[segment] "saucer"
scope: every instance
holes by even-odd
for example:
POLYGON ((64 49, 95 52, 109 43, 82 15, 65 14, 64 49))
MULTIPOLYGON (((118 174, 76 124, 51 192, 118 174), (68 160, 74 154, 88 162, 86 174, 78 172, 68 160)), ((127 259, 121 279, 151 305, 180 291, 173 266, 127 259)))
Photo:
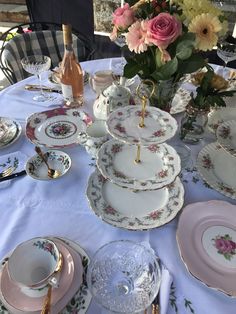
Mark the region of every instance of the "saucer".
MULTIPOLYGON (((32 292, 31 296, 25 294, 25 289, 24 291, 16 284, 10 279, 7 271, 5 266, 1 274, 1 291, 3 299, 2 301, 14 309, 13 312, 34 312, 36 313, 41 311, 42 307, 47 291, 47 287, 43 289, 45 295, 39 295, 43 292, 37 290, 32 292)), ((75 270, 74 257, 70 251, 59 242, 55 241, 57 245, 63 256, 64 264, 61 275, 59 288, 53 289, 52 292, 52 305, 58 306, 57 304, 64 296, 66 291, 70 290, 74 276, 75 270)), ((77 257, 76 266, 77 270, 80 274, 77 284, 79 285, 82 283, 82 267, 81 258, 80 261, 77 257)))
MULTIPOLYGON (((67 173, 71 166, 71 158, 64 152, 56 150, 48 150, 45 154, 46 157, 50 167, 55 170, 60 171, 60 175, 56 178, 59 178, 67 173)), ((28 175, 35 179, 40 180, 53 180, 54 178, 49 177, 48 174, 48 169, 45 163, 39 155, 34 155, 34 156, 30 158, 27 162, 26 167, 26 171, 28 175)))

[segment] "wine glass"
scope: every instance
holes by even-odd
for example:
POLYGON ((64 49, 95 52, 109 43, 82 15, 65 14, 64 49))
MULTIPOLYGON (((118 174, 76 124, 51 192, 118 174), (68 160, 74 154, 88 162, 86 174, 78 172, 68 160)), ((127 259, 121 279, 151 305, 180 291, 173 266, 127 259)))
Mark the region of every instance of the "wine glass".
POLYGON ((223 40, 218 42, 217 47, 217 53, 218 57, 224 61, 224 65, 223 76, 224 78, 224 72, 226 67, 228 63, 234 60, 236 60, 236 43, 230 42, 226 39, 223 40))
POLYGON ((25 71, 31 74, 36 75, 37 75, 39 82, 40 89, 40 93, 34 96, 33 100, 40 102, 42 102, 47 101, 51 99, 50 96, 46 95, 45 94, 42 89, 42 85, 41 76, 42 72, 49 70, 51 65, 51 61, 50 57, 42 55, 32 55, 30 56, 24 57, 21 61, 22 66, 25 71))
POLYGON ((88 267, 87 280, 89 289, 97 303, 107 310, 112 313, 137 313, 146 309, 153 301, 159 290, 161 278, 160 269, 157 258, 153 252, 142 244, 126 240, 120 240, 111 242, 103 246, 97 251, 88 267))

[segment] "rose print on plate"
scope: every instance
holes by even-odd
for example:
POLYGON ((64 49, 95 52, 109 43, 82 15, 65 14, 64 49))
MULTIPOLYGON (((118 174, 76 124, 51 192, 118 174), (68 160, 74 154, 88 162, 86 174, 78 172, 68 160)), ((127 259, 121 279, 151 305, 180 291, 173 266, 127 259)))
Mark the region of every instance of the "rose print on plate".
POLYGON ((227 260, 231 260, 236 253, 236 244, 228 234, 224 234, 226 235, 218 235, 214 238, 212 240, 216 248, 218 253, 223 255, 227 260))
POLYGON ((213 259, 213 261, 219 264, 224 267, 236 268, 236 231, 228 227, 221 225, 215 225, 217 226, 212 226, 206 229, 202 237, 202 243, 206 253, 213 259))

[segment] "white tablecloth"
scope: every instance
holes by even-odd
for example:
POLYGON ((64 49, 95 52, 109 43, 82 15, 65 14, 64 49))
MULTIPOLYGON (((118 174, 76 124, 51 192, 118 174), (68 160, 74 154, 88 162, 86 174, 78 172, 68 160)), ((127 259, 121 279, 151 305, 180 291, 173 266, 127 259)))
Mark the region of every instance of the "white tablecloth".
MULTIPOLYGON (((0 258, 21 242, 33 237, 51 235, 66 237, 78 242, 87 252, 91 257, 98 248, 109 241, 121 239, 130 239, 136 241, 148 241, 170 271, 174 279, 170 296, 168 314, 176 313, 183 314, 187 313, 204 314, 236 314, 236 300, 207 287, 189 274, 180 258, 176 241, 176 234, 177 218, 168 224, 155 230, 133 232, 116 228, 103 222, 89 208, 85 193, 88 177, 94 170, 94 162, 88 155, 83 147, 78 146, 64 150, 72 157, 72 167, 69 173, 59 180, 51 181, 38 181, 26 176, 12 180, 10 184, 4 188, 0 188, 0 258)), ((0 116, 7 116, 17 119, 25 126, 24 119, 32 113, 50 109, 44 104, 39 104, 32 100, 32 93, 24 91, 24 86, 27 82, 34 83, 38 82, 33 78, 29 78, 4 90, 0 94, 0 116)), ((185 205, 190 203, 215 199, 225 200, 236 205, 236 202, 211 189, 207 188, 196 171, 190 172, 184 171, 183 176, 185 188, 185 205)), ((14 144, 0 151, 0 156, 19 150, 29 156, 34 155, 34 146, 25 138, 24 131, 20 139, 14 144)), ((81 63, 83 68, 90 73, 93 73, 98 70, 110 68, 110 60, 104 59, 81 63)), ((95 95, 87 84, 85 88, 85 103, 84 110, 91 113, 95 95)), ((93 300, 88 310, 88 314, 97 314, 102 312, 93 300)), ((197 153, 207 142, 203 141, 200 145, 191 146, 193 161, 197 153)))

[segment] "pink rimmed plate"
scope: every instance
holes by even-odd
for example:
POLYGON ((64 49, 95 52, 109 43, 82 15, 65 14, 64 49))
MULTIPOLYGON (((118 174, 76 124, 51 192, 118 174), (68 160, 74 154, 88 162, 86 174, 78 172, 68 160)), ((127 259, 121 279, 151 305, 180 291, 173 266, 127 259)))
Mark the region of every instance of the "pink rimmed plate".
POLYGON ((90 206, 94 213, 104 221, 114 226, 130 230, 141 230, 159 227, 171 221, 176 216, 183 206, 184 198, 184 188, 178 176, 175 181, 162 189, 146 191, 140 191, 123 188, 110 182, 111 181, 105 179, 97 169, 89 178, 87 189, 87 196, 90 206), (127 204, 132 204, 132 206, 127 206, 127 204))
POLYGON ((225 293, 236 298, 236 215, 235 217, 236 206, 224 201, 216 201, 201 202, 192 204, 185 207, 180 216, 176 236, 180 254, 185 265, 189 272, 195 277, 210 287, 225 293))
POLYGON ((144 123, 144 127, 139 126, 141 120, 142 112, 142 106, 126 106, 126 107, 117 109, 110 114, 106 122, 108 132, 114 137, 118 140, 126 143, 133 144, 140 144, 144 146, 148 146, 152 144, 156 144, 161 143, 166 141, 174 136, 177 130, 177 121, 168 113, 157 108, 153 107, 147 107, 145 114, 144 123))
MULTIPOLYGON (((89 264, 90 260, 87 254, 81 246, 77 243, 71 240, 64 238, 59 238, 51 237, 51 239, 57 243, 61 243, 61 245, 67 248, 71 255, 73 259, 74 263, 74 275, 72 283, 69 290, 65 293, 63 297, 52 307, 52 314, 58 314, 59 312, 62 314, 71 314, 73 311, 77 313, 85 314, 90 304, 92 297, 88 289, 86 281, 86 277, 87 265, 89 264), (83 273, 81 286, 79 285, 81 276, 81 260, 82 262, 82 269, 83 273)), ((18 310, 10 306, 3 298, 2 294, 0 289, 0 312, 3 314, 7 314, 11 313, 16 314, 21 314, 25 313, 30 314, 40 314, 41 311, 35 311, 27 312, 18 310)), ((1 261, 0 268, 0 280, 1 282, 2 269, 5 264, 7 260, 9 255, 8 255, 1 261)))
MULTIPOLYGON (((31 312, 40 313, 45 297, 46 292, 47 294, 47 288, 43 289, 44 291, 40 290, 36 291, 24 291, 16 284, 10 279, 6 269, 6 267, 4 267, 1 274, 1 293, 3 298, 7 305, 14 309, 14 312, 31 312)), ((66 293, 66 292, 70 290, 73 281, 75 269, 74 260, 72 255, 67 248, 60 243, 55 241, 59 249, 63 256, 64 265, 62 271, 60 279, 59 288, 52 289, 52 307, 58 308, 58 303, 62 300, 66 293)), ((82 266, 81 259, 76 258, 76 263, 78 267, 77 271, 79 271, 80 275, 78 279, 78 287, 82 282, 82 266)), ((68 298, 65 303, 61 305, 60 310, 66 305, 70 298, 68 298)))
POLYGON ((33 114, 27 118, 26 129, 26 135, 31 142, 35 145, 44 146, 52 148, 63 148, 70 147, 75 145, 80 144, 80 138, 79 136, 80 132, 85 132, 86 126, 92 122, 92 119, 85 112, 75 109, 57 108, 55 109, 33 114))

